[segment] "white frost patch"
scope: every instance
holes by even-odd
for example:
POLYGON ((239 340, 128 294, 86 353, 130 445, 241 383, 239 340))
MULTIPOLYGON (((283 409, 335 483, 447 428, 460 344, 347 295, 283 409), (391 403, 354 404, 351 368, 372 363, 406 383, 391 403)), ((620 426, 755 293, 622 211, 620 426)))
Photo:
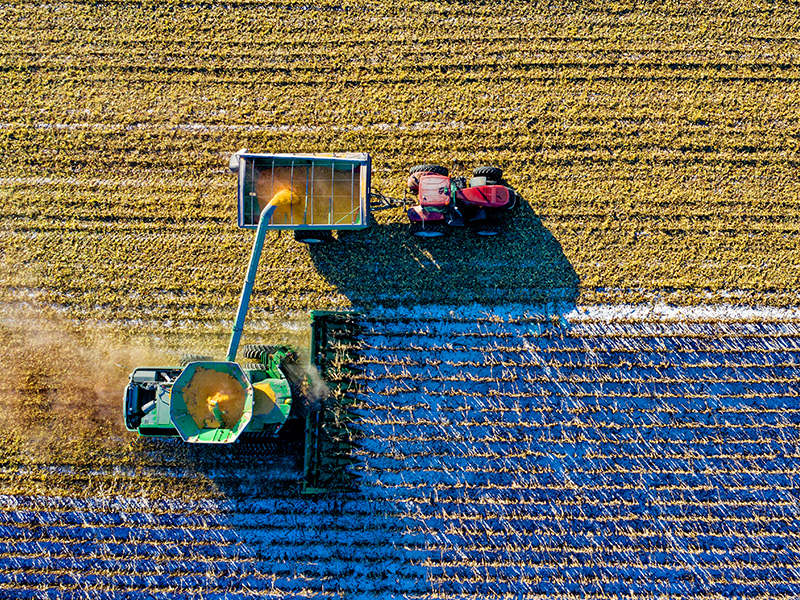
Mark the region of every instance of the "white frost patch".
POLYGON ((367 318, 386 319, 443 320, 474 321, 479 320, 493 320, 499 322, 511 322, 522 319, 564 320, 569 323, 630 321, 651 322, 729 321, 776 322, 800 322, 800 307, 783 308, 746 306, 729 304, 686 306, 677 306, 660 303, 649 305, 592 305, 576 306, 566 303, 554 302, 542 305, 509 304, 495 305, 472 304, 464 306, 442 305, 422 305, 393 308, 378 307, 366 313, 367 318))
POLYGON ((65 185, 85 187, 161 188, 166 187, 173 189, 190 189, 215 187, 220 189, 229 187, 228 182, 223 183, 219 181, 209 180, 189 180, 177 179, 166 173, 160 180, 150 177, 138 179, 125 178, 127 179, 99 178, 88 179, 76 177, 14 177, 0 178, 0 187, 4 187, 16 185, 36 186, 53 185, 65 185))

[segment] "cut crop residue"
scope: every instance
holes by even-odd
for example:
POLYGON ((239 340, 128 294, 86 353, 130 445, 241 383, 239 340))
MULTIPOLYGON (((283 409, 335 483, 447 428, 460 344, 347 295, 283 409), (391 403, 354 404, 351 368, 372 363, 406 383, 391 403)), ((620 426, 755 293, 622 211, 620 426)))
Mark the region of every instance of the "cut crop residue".
POLYGON ((183 396, 189 413, 198 427, 211 429, 220 427, 231 428, 238 422, 244 412, 245 390, 237 379, 228 374, 201 367, 197 369, 193 377, 183 392, 183 396))

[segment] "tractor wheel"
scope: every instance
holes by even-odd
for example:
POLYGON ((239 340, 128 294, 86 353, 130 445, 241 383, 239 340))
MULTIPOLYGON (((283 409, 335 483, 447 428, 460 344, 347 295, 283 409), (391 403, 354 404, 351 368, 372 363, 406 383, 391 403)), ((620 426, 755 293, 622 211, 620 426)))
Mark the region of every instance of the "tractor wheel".
POLYGON ((409 171, 410 174, 420 173, 422 172, 429 173, 446 176, 449 174, 449 170, 445 167, 439 165, 427 164, 413 166, 409 171))
POLYGON ((415 236, 422 238, 437 238, 445 236, 448 231, 446 223, 442 221, 426 222, 423 221, 419 222, 413 222, 411 225, 411 233, 415 236))
POLYGON ((421 173, 429 173, 446 176, 449 175, 449 170, 445 167, 439 165, 427 164, 413 166, 409 171, 409 182, 408 187, 411 193, 418 193, 418 177, 414 175, 421 173))
POLYGON ((482 209, 475 214, 474 218, 470 221, 470 225, 475 234, 482 237, 489 237, 498 235, 501 230, 501 223, 498 217, 500 216, 492 211, 482 209))
POLYGON ((476 234, 481 237, 492 237, 497 235, 501 232, 495 227, 484 227, 476 230, 476 234))
POLYGON ((511 201, 509 205, 504 209, 506 212, 510 212, 514 210, 517 206, 520 200, 519 195, 513 190, 511 190, 511 201))
POLYGON ((295 230, 294 233, 294 239, 299 242, 309 244, 319 244, 328 242, 333 240, 333 237, 330 231, 324 230, 323 231, 295 230))
POLYGON ((475 225, 475 234, 481 237, 492 237, 497 235, 501 232, 500 226, 497 222, 492 219, 480 223, 475 225))
POLYGON ((501 182, 503 177, 503 172, 501 168, 492 166, 482 166, 473 170, 473 177, 485 177, 488 185, 497 184, 501 182))
POLYGON ((187 366, 189 363, 203 361, 212 361, 213 358, 205 355, 193 354, 188 353, 186 354, 182 354, 180 358, 180 366, 183 367, 187 366))

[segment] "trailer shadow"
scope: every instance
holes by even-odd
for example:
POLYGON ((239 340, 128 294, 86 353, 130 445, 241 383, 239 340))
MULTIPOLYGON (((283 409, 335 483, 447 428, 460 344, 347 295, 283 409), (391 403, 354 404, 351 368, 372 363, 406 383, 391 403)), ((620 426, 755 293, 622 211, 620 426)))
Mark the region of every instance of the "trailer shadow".
POLYGON ((461 305, 475 303, 487 304, 512 303, 551 305, 558 312, 571 310, 577 298, 579 278, 558 241, 543 224, 528 202, 522 199, 507 217, 505 230, 495 237, 480 237, 468 229, 453 229, 443 238, 419 238, 411 235, 405 217, 397 210, 387 218, 380 214, 378 223, 363 231, 339 232, 339 240, 332 243, 311 246, 309 250, 317 271, 356 307, 443 304, 461 305))

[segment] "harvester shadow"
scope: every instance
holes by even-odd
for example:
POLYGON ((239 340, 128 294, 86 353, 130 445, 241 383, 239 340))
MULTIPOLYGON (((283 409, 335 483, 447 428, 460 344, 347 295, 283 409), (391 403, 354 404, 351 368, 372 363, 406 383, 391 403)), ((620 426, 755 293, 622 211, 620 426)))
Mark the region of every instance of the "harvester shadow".
POLYGON ((290 421, 278 437, 271 439, 254 439, 244 436, 232 444, 182 444, 185 460, 197 476, 205 478, 217 497, 236 499, 257 498, 266 496, 277 497, 295 497, 300 489, 303 470, 303 438, 302 425, 290 421))
POLYGON ((395 222, 375 223, 368 230, 339 233, 339 241, 310 247, 310 254, 318 272, 356 307, 443 304, 449 305, 515 303, 549 306, 553 313, 567 312, 573 308, 578 294, 579 278, 558 241, 543 224, 528 202, 522 198, 507 216, 505 228, 495 237, 480 237, 469 229, 453 229, 443 238, 419 238, 411 235, 404 215, 397 215, 395 222))

